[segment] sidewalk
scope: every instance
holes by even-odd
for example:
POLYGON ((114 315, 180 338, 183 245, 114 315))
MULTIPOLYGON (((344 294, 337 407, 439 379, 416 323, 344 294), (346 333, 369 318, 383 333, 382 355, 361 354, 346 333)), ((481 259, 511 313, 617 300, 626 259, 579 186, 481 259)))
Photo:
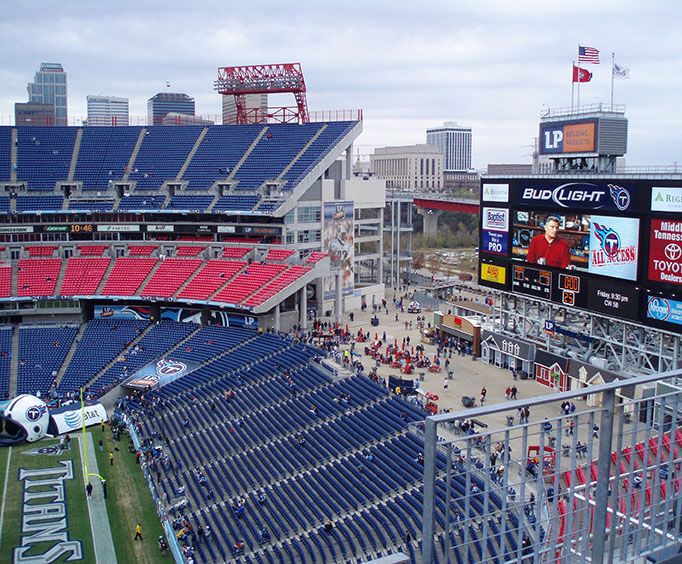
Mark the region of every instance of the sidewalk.
MULTIPOLYGON (((87 432, 86 436, 88 463, 89 478, 93 486, 92 498, 88 500, 88 507, 96 561, 99 564, 116 564, 115 551, 106 506, 98 476, 91 474, 98 474, 98 468, 94 445, 91 434, 87 432)), ((84 461, 84 453, 82 436, 78 435, 81 458, 84 461)))

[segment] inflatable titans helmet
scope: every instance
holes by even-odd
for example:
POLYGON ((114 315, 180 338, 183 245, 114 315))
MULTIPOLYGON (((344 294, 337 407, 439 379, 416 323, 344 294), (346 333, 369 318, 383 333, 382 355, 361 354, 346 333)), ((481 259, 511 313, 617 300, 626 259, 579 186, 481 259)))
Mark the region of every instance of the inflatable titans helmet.
POLYGON ((34 442, 46 436, 47 434, 50 417, 46 403, 33 395, 23 394, 10 401, 0 417, 0 445, 12 445, 26 442, 34 442))

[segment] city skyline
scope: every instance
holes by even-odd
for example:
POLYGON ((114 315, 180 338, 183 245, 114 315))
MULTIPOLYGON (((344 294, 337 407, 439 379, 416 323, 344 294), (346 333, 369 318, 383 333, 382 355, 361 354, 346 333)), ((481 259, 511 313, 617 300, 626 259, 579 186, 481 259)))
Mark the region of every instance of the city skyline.
MULTIPOLYGON (((489 163, 529 162, 541 113, 547 108, 570 106, 572 61, 577 59, 577 44, 599 48, 601 64, 583 64, 595 77, 580 87, 581 104, 610 103, 611 53, 616 52, 616 63, 630 69, 631 80, 616 80, 614 103, 625 104, 630 133, 627 165, 668 165, 678 160, 682 119, 677 111, 677 74, 680 42, 673 27, 682 8, 659 1, 640 6, 637 2, 574 2, 569 7, 536 2, 449 3, 432 1, 418 6, 405 2, 363 4, 352 1, 343 12, 302 0, 276 16, 271 11, 280 4, 269 2, 248 9, 205 0, 190 6, 179 2, 121 3, 121 10, 104 15, 102 6, 48 2, 9 2, 0 25, 0 47, 5 55, 0 72, 0 122, 7 124, 16 102, 27 102, 26 86, 42 61, 60 62, 69 76, 69 116, 87 116, 86 95, 104 94, 130 98, 130 116, 145 116, 147 99, 161 91, 184 92, 195 98, 197 115, 221 115, 221 96, 212 90, 218 66, 300 61, 306 78, 310 110, 361 108, 364 112, 364 131, 355 149, 366 157, 374 147, 408 145, 423 142, 425 130, 453 120, 473 129, 473 167, 480 169, 489 163), (148 25, 153 12, 155 26, 148 25)), ((291 105, 293 100, 274 98, 272 105, 291 105)))

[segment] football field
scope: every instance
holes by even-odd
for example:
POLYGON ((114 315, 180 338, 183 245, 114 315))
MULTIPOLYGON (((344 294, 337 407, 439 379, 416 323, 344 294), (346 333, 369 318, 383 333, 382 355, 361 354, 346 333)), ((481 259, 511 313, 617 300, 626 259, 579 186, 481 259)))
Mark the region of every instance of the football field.
POLYGON ((128 452, 128 439, 126 435, 115 443, 108 428, 103 432, 97 427, 87 433, 89 445, 87 458, 89 481, 92 485, 92 498, 88 501, 83 474, 85 456, 80 453, 80 433, 72 435, 71 450, 60 451, 57 439, 44 439, 35 443, 0 449, 0 488, 2 492, 0 507, 0 562, 107 562, 113 559, 119 563, 158 562, 160 558, 157 540, 162 531, 152 498, 134 455, 128 452), (133 542, 135 524, 140 521, 144 540, 133 542), (102 478, 106 480, 107 498, 103 498, 102 478), (110 464, 109 451, 114 454, 114 464, 110 464), (101 438, 103 447, 97 446, 101 438))

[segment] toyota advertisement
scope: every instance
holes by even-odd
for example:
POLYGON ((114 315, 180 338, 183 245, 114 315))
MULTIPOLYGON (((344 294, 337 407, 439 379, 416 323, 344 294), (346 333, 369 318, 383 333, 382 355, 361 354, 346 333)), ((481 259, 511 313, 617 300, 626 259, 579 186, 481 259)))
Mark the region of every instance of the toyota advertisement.
POLYGON ((481 224, 479 281, 484 285, 501 288, 502 272, 509 291, 561 304, 682 332, 682 296, 679 292, 682 285, 682 188, 672 185, 664 186, 637 179, 587 177, 583 179, 566 177, 484 178, 485 194, 481 195, 481 224))
POLYGON ((652 219, 650 228, 649 249, 648 280, 654 282, 677 285, 682 285, 682 220, 652 219))

